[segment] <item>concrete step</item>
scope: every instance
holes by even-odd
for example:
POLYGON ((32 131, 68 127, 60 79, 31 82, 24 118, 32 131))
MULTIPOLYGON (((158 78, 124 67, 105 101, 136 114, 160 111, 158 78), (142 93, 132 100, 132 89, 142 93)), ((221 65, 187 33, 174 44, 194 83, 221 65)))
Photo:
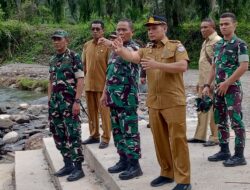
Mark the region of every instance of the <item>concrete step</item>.
POLYGON ((40 150, 22 151, 16 151, 15 156, 15 178, 16 190, 56 190, 51 180, 51 178, 48 170, 48 166, 45 160, 44 153, 43 155, 42 149, 38 149, 40 150))
MULTIPOLYGON (((140 121, 139 124, 141 139, 142 157, 140 160, 141 167, 144 175, 128 181, 119 180, 118 174, 111 174, 107 172, 108 167, 113 165, 119 160, 113 143, 113 139, 111 139, 109 147, 102 150, 98 148, 98 144, 84 145, 85 153, 85 158, 90 168, 94 170, 97 177, 101 179, 106 187, 111 190, 138 190, 136 189, 150 190, 154 189, 161 190, 172 189, 176 184, 174 183, 155 188, 150 186, 150 182, 160 174, 160 170, 156 156, 151 130, 146 127, 146 121, 140 121)), ((250 166, 240 166, 232 168, 227 168, 223 166, 221 162, 212 163, 207 161, 207 157, 219 151, 219 146, 209 147, 204 147, 200 144, 189 144, 191 167, 191 182, 194 190, 209 190, 213 189, 224 190, 222 189, 233 190, 235 189, 242 190, 250 189, 250 185, 249 181, 250 177, 250 166)), ((187 121, 187 137, 192 138, 196 128, 196 121, 187 121)), ((88 124, 82 124, 82 138, 85 139, 89 136, 88 124)), ((248 163, 250 163, 250 146, 246 146, 245 155, 248 163)), ((232 135, 230 143, 230 149, 233 154, 234 149, 234 140, 232 135)), ((250 137, 249 128, 247 130, 247 140, 250 137)))
POLYGON ((13 178, 14 168, 14 163, 5 163, 1 161, 3 160, 0 160, 0 190, 14 190, 13 178))
MULTIPOLYGON (((86 163, 84 161, 83 168, 85 175, 85 177, 81 179, 74 182, 69 182, 65 179, 68 177, 62 177, 58 178, 51 175, 54 179, 55 184, 59 190, 71 190, 75 189, 94 190, 106 190, 106 189, 102 183, 95 175, 96 174, 92 172, 94 171, 90 169, 86 163)), ((45 156, 49 164, 52 173, 59 170, 63 165, 63 160, 61 155, 59 151, 56 149, 55 144, 53 138, 44 138, 43 140, 44 146, 44 150, 45 156)))

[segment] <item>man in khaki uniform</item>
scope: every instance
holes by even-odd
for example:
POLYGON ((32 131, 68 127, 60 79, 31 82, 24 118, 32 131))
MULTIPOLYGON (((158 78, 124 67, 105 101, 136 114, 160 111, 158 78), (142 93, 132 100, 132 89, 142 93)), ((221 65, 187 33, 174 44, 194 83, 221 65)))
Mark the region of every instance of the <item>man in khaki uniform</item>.
POLYGON ((91 27, 93 39, 89 41, 84 44, 83 53, 83 58, 85 77, 85 91, 87 103, 89 119, 89 123, 90 137, 86 140, 81 143, 85 144, 100 143, 99 124, 98 110, 100 112, 102 121, 102 125, 103 133, 100 145, 98 147, 102 149, 107 147, 109 143, 111 132, 110 113, 109 108, 105 107, 101 107, 99 101, 103 91, 105 84, 106 73, 109 50, 103 45, 97 43, 99 38, 103 37, 104 31, 104 22, 96 20, 92 22, 91 27))
POLYGON ((118 37, 113 43, 113 47, 118 54, 124 58, 135 63, 141 63, 147 73, 148 83, 148 90, 147 105, 149 108, 149 112, 150 124, 153 135, 156 151, 157 158, 161 168, 160 176, 155 179, 151 182, 151 186, 155 187, 170 183, 175 180, 177 184, 173 190, 191 190, 190 177, 190 168, 189 153, 186 136, 186 107, 184 86, 183 79, 183 74, 187 69, 189 59, 186 51, 183 45, 178 41, 170 40, 166 37, 167 23, 165 18, 157 16, 151 16, 146 24, 149 38, 153 43, 144 48, 139 49, 139 51, 135 52, 130 51, 122 46, 122 41, 118 37))
MULTIPOLYGON (((212 62, 213 54, 213 50, 214 46, 221 38, 217 33, 215 30, 215 23, 212 19, 208 18, 202 21, 201 26, 201 33, 203 37, 205 40, 202 45, 202 48, 200 53, 199 66, 199 73, 198 92, 198 96, 202 98, 202 92, 204 84, 206 84, 206 81, 210 72, 212 62)), ((189 143, 205 143, 202 145, 207 146, 211 146, 218 145, 218 139, 217 128, 214 121, 214 116, 212 108, 207 113, 199 112, 198 115, 198 122, 194 138, 188 140, 189 143), (209 139, 206 143, 207 129, 208 125, 210 125, 211 135, 210 134, 209 139)))

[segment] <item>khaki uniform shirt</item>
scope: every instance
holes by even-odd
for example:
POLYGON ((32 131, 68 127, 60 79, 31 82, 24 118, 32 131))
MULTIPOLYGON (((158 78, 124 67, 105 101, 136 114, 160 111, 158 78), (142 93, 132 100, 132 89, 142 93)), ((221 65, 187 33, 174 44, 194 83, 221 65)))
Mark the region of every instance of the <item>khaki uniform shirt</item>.
POLYGON ((84 44, 82 56, 84 67, 85 77, 84 81, 84 85, 85 91, 93 91, 102 92, 104 88, 105 84, 106 72, 108 62, 109 50, 103 45, 98 44, 94 43, 94 40, 90 40, 84 44))
MULTIPOLYGON (((173 107, 180 105, 186 105, 185 97, 185 93, 183 79, 183 73, 170 73, 157 69, 151 69, 146 71, 148 82, 148 89, 147 106, 151 108, 158 109, 165 109, 173 107)), ((183 45, 178 41, 174 40, 170 40, 169 41, 167 37, 162 40, 155 46, 148 46, 145 48, 139 49, 139 54, 141 58, 151 57, 157 61, 166 64, 171 64, 178 61, 183 60, 189 60, 187 53, 183 45)))
POLYGON ((208 39, 207 39, 203 42, 201 52, 200 50, 199 67, 199 79, 198 83, 200 87, 203 87, 207 82, 209 75, 211 67, 211 64, 208 59, 205 52, 207 52, 207 54, 210 59, 210 60, 214 60, 213 59, 214 50, 213 52, 214 45, 222 38, 216 33, 218 32, 215 32, 209 36, 208 39))

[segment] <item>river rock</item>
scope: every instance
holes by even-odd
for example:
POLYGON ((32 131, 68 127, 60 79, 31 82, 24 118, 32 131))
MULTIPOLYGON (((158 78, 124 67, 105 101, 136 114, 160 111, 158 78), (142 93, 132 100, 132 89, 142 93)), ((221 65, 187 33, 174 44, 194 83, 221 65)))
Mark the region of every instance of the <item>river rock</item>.
POLYGON ((18 85, 16 84, 12 84, 8 87, 10 88, 14 88, 12 89, 17 88, 18 88, 18 85))
POLYGON ((11 144, 7 144, 2 148, 5 152, 9 152, 20 151, 24 150, 25 141, 27 140, 23 139, 22 140, 15 142, 17 143, 11 144))
POLYGON ((1 147, 5 144, 2 138, 0 138, 0 147, 1 147))
POLYGON ((8 129, 12 127, 15 123, 9 119, 0 119, 0 129, 8 129))
POLYGON ((10 115, 8 114, 1 114, 0 117, 0 119, 10 119, 10 115))
POLYGON ((43 140, 42 142, 43 137, 44 137, 46 136, 42 133, 38 133, 33 135, 27 140, 26 140, 24 148, 26 149, 24 150, 32 150, 39 149, 43 148, 43 140))
POLYGON ((37 87, 34 91, 38 93, 38 92, 42 92, 43 90, 43 88, 41 87, 37 87))
POLYGON ((19 124, 25 123, 29 123, 30 122, 30 118, 26 115, 20 114, 22 115, 13 115, 9 118, 13 121, 14 121, 19 124))
POLYGON ((1 105, 0 106, 0 114, 4 114, 7 113, 6 107, 1 105))
POLYGON ((31 105, 28 109, 29 114, 35 115, 36 116, 40 115, 41 111, 44 109, 43 106, 44 105, 31 105))
POLYGON ((27 110, 28 109, 30 105, 27 103, 23 103, 19 104, 18 110, 19 109, 24 110, 27 110))
POLYGON ((19 136, 17 132, 13 131, 8 133, 3 137, 3 141, 6 145, 7 144, 15 143, 19 138, 19 136))

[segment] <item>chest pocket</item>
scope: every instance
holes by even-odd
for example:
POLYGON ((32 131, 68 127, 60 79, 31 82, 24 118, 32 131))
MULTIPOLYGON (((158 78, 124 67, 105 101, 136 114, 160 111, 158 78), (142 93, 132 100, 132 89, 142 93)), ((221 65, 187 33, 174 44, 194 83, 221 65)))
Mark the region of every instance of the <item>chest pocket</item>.
POLYGON ((161 56, 161 62, 166 63, 171 63, 175 62, 175 52, 172 50, 163 50, 163 52, 161 56))

